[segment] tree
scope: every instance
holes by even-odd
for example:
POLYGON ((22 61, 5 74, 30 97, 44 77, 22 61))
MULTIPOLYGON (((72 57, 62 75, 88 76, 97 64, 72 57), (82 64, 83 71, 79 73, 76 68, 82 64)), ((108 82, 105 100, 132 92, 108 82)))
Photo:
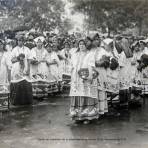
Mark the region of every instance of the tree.
POLYGON ((139 34, 141 34, 142 30, 142 26, 145 22, 145 18, 148 17, 148 2, 145 0, 140 1, 138 0, 113 0, 70 0, 76 5, 72 8, 76 11, 78 11, 82 13, 87 16, 87 19, 85 20, 89 29, 97 29, 98 27, 102 28, 107 27, 108 29, 108 34, 109 36, 111 32, 119 32, 124 30, 127 28, 133 27, 137 26, 139 29, 139 34))
MULTIPOLYGON (((10 6, 11 5, 7 5, 5 6, 7 9, 9 17, 17 19, 21 21, 21 24, 16 24, 19 25, 25 25, 32 27, 37 26, 39 27, 41 31, 48 30, 54 30, 58 25, 58 29, 59 28, 63 27, 63 23, 67 22, 67 27, 71 26, 70 25, 70 22, 67 20, 66 19, 62 20, 61 17, 61 16, 64 11, 64 4, 62 0, 23 0, 12 0, 15 1, 15 4, 10 6)), ((13 1, 11 0, 6 0, 9 1, 13 1)))

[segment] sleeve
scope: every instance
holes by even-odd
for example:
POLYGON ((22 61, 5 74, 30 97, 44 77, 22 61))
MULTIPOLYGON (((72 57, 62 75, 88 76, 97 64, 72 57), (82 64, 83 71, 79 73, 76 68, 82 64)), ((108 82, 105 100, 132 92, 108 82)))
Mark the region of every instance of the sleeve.
POLYGON ((46 60, 48 56, 48 52, 45 48, 45 58, 46 60))
POLYGON ((92 56, 88 64, 89 67, 95 67, 95 58, 92 56))
POLYGON ((27 58, 26 56, 27 59, 31 59, 31 52, 29 48, 27 47, 26 46, 27 55, 26 53, 27 58))
POLYGON ((64 49, 60 51, 59 54, 60 56, 64 56, 64 49))
POLYGON ((11 69, 12 65, 11 58, 11 54, 7 53, 9 54, 6 54, 5 58, 7 67, 9 68, 7 69, 11 69))
POLYGON ((146 46, 143 52, 144 54, 148 55, 148 48, 146 46))
POLYGON ((95 57, 95 61, 99 61, 100 60, 102 56, 102 52, 98 50, 97 49, 95 57))
POLYGON ((72 70, 74 67, 74 61, 76 57, 75 54, 76 56, 75 52, 71 57, 70 62, 70 66, 72 70))
POLYGON ((17 48, 14 48, 11 53, 11 60, 16 57, 17 57, 17 48))
POLYGON ((49 52, 46 57, 46 61, 49 62, 50 62, 51 58, 50 60, 49 52))
POLYGON ((89 58, 88 61, 88 63, 89 75, 88 79, 92 79, 93 77, 93 73, 95 66, 95 56, 96 52, 92 54, 90 54, 88 58, 89 58))
POLYGON ((59 65, 60 61, 57 54, 55 52, 54 54, 54 58, 57 62, 59 65))
POLYGON ((34 58, 35 58, 35 52, 33 48, 30 52, 29 58, 30 60, 34 58))

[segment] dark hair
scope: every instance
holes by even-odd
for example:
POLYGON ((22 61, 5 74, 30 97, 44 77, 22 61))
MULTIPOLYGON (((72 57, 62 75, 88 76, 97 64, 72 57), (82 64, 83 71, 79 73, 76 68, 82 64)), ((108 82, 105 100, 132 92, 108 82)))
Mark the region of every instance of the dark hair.
POLYGON ((18 42, 20 40, 24 42, 25 40, 26 39, 22 36, 17 38, 16 38, 18 42))
POLYGON ((80 39, 78 42, 78 47, 77 52, 81 51, 80 50, 79 46, 80 42, 83 42, 85 45, 86 47, 86 43, 84 39, 80 39))
POLYGON ((139 41, 140 45, 142 43, 145 47, 146 45, 147 44, 143 41, 139 41))
POLYGON ((91 39, 88 35, 85 40, 88 40, 92 42, 94 40, 92 39, 91 39))
MULTIPOLYGON (((93 40, 88 36, 87 36, 85 40, 87 42, 86 40, 90 41, 91 43, 92 44, 86 47, 88 48, 86 49, 91 50, 93 46, 92 45, 93 40)), ((86 44, 87 44, 88 43, 86 43, 86 44)))
POLYGON ((96 33, 93 38, 93 40, 97 40, 96 39, 100 40, 100 37, 98 33, 96 33))
POLYGON ((15 38, 16 40, 16 44, 18 47, 18 41, 26 42, 25 41, 25 39, 22 35, 21 37, 17 37, 15 38))
POLYGON ((65 44, 69 44, 68 45, 70 48, 70 43, 67 41, 64 42, 64 46, 65 48, 65 44))
POLYGON ((101 39, 99 35, 97 33, 93 38, 92 42, 93 41, 98 40, 99 42, 98 48, 99 47, 101 43, 101 39))

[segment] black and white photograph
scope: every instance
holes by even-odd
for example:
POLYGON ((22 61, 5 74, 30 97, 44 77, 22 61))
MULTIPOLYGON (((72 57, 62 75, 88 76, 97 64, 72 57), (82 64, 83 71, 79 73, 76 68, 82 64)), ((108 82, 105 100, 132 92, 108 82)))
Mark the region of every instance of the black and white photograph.
POLYGON ((148 148, 148 0, 0 0, 0 148, 133 148, 148 148))

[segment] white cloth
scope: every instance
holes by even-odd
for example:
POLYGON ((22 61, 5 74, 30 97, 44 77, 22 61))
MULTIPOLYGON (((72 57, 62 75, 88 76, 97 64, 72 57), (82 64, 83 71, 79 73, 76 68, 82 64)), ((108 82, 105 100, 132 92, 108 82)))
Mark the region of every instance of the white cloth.
POLYGON ((60 60, 60 63, 59 68, 62 74, 65 74, 70 75, 71 72, 70 71, 71 67, 70 66, 71 55, 72 56, 70 52, 70 49, 63 49, 63 50, 59 52, 59 55, 64 59, 60 60))
POLYGON ((49 65, 49 69, 50 73, 54 76, 57 81, 60 81, 61 79, 61 77, 59 69, 60 62, 56 52, 54 51, 50 52, 52 53, 48 53, 47 58, 47 62, 51 63, 55 61, 57 63, 55 64, 49 65))
POLYGON ((24 62, 24 68, 25 69, 21 70, 21 67, 19 62, 13 63, 12 63, 11 78, 11 82, 18 82, 24 80, 24 79, 29 80, 29 77, 25 75, 26 70, 27 72, 28 66, 28 61, 30 58, 30 52, 29 48, 25 47, 26 46, 20 47, 18 46, 14 48, 11 53, 11 61, 14 57, 15 58, 21 54, 24 54, 25 55, 24 62))
POLYGON ((46 61, 48 54, 47 50, 43 48, 41 49, 39 49, 36 47, 31 50, 31 54, 30 59, 33 60, 41 61, 44 60, 44 62, 41 62, 35 65, 33 64, 30 65, 30 75, 31 79, 35 78, 32 76, 37 75, 38 75, 37 81, 38 80, 40 80, 38 79, 45 81, 43 80, 48 81, 48 73, 49 75, 48 67, 46 61))
POLYGON ((10 57, 10 53, 6 52, 2 52, 4 53, 0 52, 0 84, 7 84, 8 82, 8 71, 9 73, 8 69, 9 71, 11 67, 10 57))
POLYGON ((107 38, 103 40, 104 43, 108 45, 113 42, 113 39, 107 38))
MULTIPOLYGON (((72 63, 71 61, 72 67, 71 83, 70 96, 83 96, 93 98, 98 98, 97 83, 96 81, 92 81, 92 82, 89 80, 83 81, 83 79, 79 77, 78 71, 82 68, 88 68, 89 70, 89 72, 91 73, 91 69, 95 64, 94 61, 95 57, 94 56, 95 54, 91 51, 87 52, 83 52, 79 51, 81 52, 76 52, 72 57, 72 63)), ((90 76, 91 78, 91 74, 90 74, 90 76)))
POLYGON ((43 43, 45 40, 46 39, 42 36, 40 36, 34 39, 34 40, 37 44, 38 40, 41 40, 43 43))

